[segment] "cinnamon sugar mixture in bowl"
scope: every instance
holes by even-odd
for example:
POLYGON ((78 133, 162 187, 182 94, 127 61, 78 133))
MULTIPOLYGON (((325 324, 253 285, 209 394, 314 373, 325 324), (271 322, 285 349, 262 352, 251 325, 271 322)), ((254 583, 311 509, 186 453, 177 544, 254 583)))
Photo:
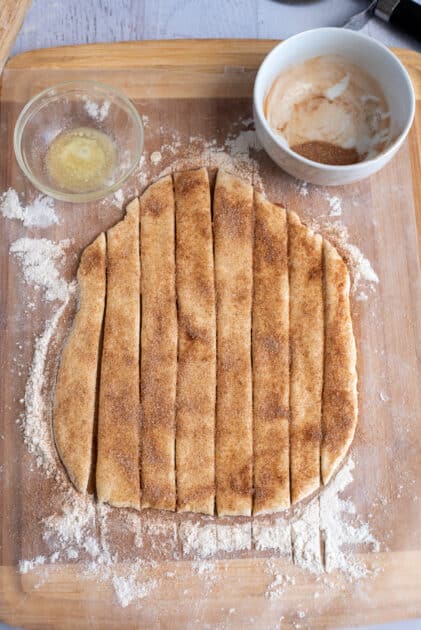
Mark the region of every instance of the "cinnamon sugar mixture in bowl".
POLYGON ((321 55, 292 66, 280 73, 273 82, 264 102, 264 114, 271 128, 295 152, 311 160, 326 164, 339 165, 354 164, 374 157, 386 149, 391 140, 390 114, 386 99, 378 82, 360 67, 340 55, 321 55))

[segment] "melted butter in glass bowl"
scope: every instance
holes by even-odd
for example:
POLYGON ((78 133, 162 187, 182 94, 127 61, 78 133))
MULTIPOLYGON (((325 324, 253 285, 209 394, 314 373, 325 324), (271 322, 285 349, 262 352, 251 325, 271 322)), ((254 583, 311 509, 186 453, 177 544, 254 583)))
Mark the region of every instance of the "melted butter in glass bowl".
POLYGON ((14 141, 15 152, 19 165, 35 187, 54 198, 66 201, 82 202, 101 198, 118 189, 134 170, 138 164, 143 150, 144 132, 141 119, 133 104, 122 94, 110 86, 88 81, 79 81, 56 85, 35 96, 23 109, 15 126, 14 141))

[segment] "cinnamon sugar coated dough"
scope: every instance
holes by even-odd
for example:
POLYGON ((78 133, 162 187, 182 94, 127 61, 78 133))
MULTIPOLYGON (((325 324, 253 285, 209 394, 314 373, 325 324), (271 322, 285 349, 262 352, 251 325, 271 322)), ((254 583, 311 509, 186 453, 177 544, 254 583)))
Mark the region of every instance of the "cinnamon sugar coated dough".
POLYGON ((269 203, 261 194, 255 192, 254 204, 255 208, 252 333, 253 393, 254 507, 253 513, 272 512, 288 507, 290 503, 289 470, 289 295, 288 268, 288 233, 286 213, 284 209, 269 203))
MULTIPOLYGON (((56 444, 73 483, 84 493, 97 448, 96 491, 99 501, 115 506, 198 512, 221 516, 252 516, 282 510, 312 494, 331 479, 347 453, 357 424, 356 355, 349 300, 350 280, 347 265, 332 245, 302 223, 297 214, 270 203, 249 184, 232 174, 219 169, 212 196, 207 170, 202 168, 165 176, 148 187, 139 200, 128 205, 125 218, 113 228, 86 249, 80 264, 81 306, 64 351, 56 395, 56 444), (80 340, 85 338, 90 365, 87 379, 78 362, 80 340), (99 381, 98 439, 95 445, 94 402, 99 381), (82 378, 86 396, 79 399, 75 383, 82 378), (86 265, 97 246, 99 267, 86 265), (103 343, 100 338, 103 303, 105 307, 103 343), (104 300, 104 261, 107 265, 106 295, 104 300)), ((292 531, 298 542, 308 522, 302 519, 292 531)), ((198 544, 196 534, 186 529, 186 544, 198 544)), ((311 566, 316 566, 320 552, 318 535, 311 566)), ((299 542, 293 545, 297 564, 301 564, 299 542)), ((246 550, 250 545, 250 526, 243 542, 246 550)), ((306 546, 302 551, 302 562, 308 562, 306 546)), ((310 509, 306 518, 319 521, 310 509)), ((269 536, 283 536, 275 530, 269 536)))
POLYGON ((352 327, 352 321, 350 315, 349 296, 350 282, 347 267, 335 248, 326 239, 323 244, 325 295, 325 362, 324 375, 322 427, 323 440, 321 450, 321 470, 323 483, 328 483, 338 465, 343 459, 354 436, 356 427, 358 402, 357 396, 356 350, 352 327))
POLYGON ((293 504, 310 494, 320 486, 321 405, 323 378, 323 339, 324 335, 322 279, 322 238, 305 227, 294 212, 288 212, 290 311, 290 449, 291 497, 293 504))
POLYGON ((178 510, 213 514, 215 497, 215 412, 216 390, 216 322, 211 203, 208 171, 203 169, 174 174, 176 209, 176 279, 178 314, 178 362, 176 418, 176 458, 178 510))
POLYGON ((106 286, 106 243, 105 236, 102 232, 95 241, 83 251, 77 275, 81 294, 80 298, 81 306, 75 318, 74 327, 68 342, 64 348, 57 380, 53 429, 57 449, 71 480, 79 491, 86 492, 92 465, 92 458, 96 389, 96 378, 102 322, 104 310, 106 286))
POLYGON ((96 476, 96 488, 99 501, 106 502, 119 507, 139 508, 140 495, 138 459, 139 445, 139 363, 140 292, 139 233, 139 203, 137 199, 128 204, 125 218, 107 232, 107 295, 100 376, 96 476))
POLYGON ((223 171, 219 171, 215 185, 214 204, 215 277, 217 301, 217 388, 215 461, 216 467, 216 508, 218 515, 250 515, 252 508, 253 420, 252 415, 252 372, 250 347, 251 339, 251 323, 253 264, 253 190, 250 185, 223 171))
POLYGON ((176 510, 175 463, 175 419, 177 364, 177 318, 175 276, 175 205, 172 178, 168 176, 151 185, 143 194, 140 200, 141 215, 140 220, 140 252, 142 272, 141 376, 140 385, 141 413, 141 458, 142 506, 160 509, 176 510))

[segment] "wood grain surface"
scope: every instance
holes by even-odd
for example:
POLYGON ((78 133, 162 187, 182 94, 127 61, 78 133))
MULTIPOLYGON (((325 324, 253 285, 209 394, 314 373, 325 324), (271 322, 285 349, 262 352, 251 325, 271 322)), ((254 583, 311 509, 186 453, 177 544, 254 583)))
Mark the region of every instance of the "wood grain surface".
POLYGON ((26 13, 31 3, 31 0, 2 0, 0 7, 0 75, 7 59, 23 21, 26 13))
MULTIPOLYGON (((358 351, 360 421, 351 453, 355 461, 355 480, 346 495, 388 550, 360 556, 381 569, 376 577, 353 585, 335 577, 335 588, 324 590, 319 599, 313 598, 317 587, 308 574, 286 560, 278 559, 279 572, 293 576, 296 584, 279 599, 270 601, 263 596, 272 576, 265 574, 266 558, 256 552, 217 560, 217 574, 221 579, 208 596, 189 559, 159 562, 157 569, 162 574, 174 571, 177 579, 164 580, 147 599, 123 609, 116 605, 110 585, 97 580, 80 581, 76 567, 58 561, 42 584, 35 573, 21 575, 16 570, 17 561, 49 552, 42 538, 41 520, 60 504, 53 483, 36 470, 15 421, 22 411, 21 400, 33 351, 33 343, 51 312, 51 306, 22 281, 21 270, 8 253, 10 243, 29 232, 19 222, 1 219, 0 278, 1 309, 0 314, 0 396, 5 406, 0 421, 0 458, 2 465, 0 480, 1 527, 0 532, 0 618, 13 625, 39 629, 74 627, 186 627, 197 619, 199 625, 229 624, 232 628, 275 627, 283 616, 283 627, 295 629, 297 622, 314 629, 386 621, 421 616, 421 511, 421 482, 419 452, 421 447, 420 378, 420 275, 415 217, 421 226, 420 144, 421 140, 421 61, 414 52, 397 51, 413 77, 418 101, 417 118, 409 137, 394 160, 372 178, 347 187, 330 188, 329 194, 341 197, 342 220, 354 242, 370 260, 381 282, 366 302, 352 301, 358 351), (36 309, 25 315, 28 297, 36 303, 36 309), (305 606, 305 621, 296 618, 300 606, 305 606), (19 369, 13 359, 20 344, 19 369)), ((115 84, 132 97, 140 112, 149 118, 145 141, 145 169, 151 181, 175 158, 168 155, 154 167, 149 155, 171 141, 174 128, 178 131, 182 148, 194 133, 223 144, 226 137, 244 128, 237 122, 251 117, 251 95, 256 68, 276 41, 150 42, 35 51, 13 59, 5 66, 0 104, 0 146, 4 147, 0 171, 0 190, 12 186, 28 200, 37 194, 21 174, 13 156, 12 139, 14 123, 25 102, 39 90, 55 82, 83 77, 115 84)), ((74 278, 80 253, 87 244, 122 218, 123 210, 110 199, 106 202, 77 206, 56 203, 61 222, 47 229, 32 229, 28 235, 56 240, 72 238, 64 268, 66 278, 74 278)), ((262 151, 255 154, 267 198, 297 213, 304 222, 330 213, 325 190, 309 185, 307 197, 299 194, 297 182, 278 169, 262 151)), ((124 189, 127 200, 142 186, 140 173, 124 189)), ((64 337, 72 318, 71 312, 58 328, 58 342, 64 337)))

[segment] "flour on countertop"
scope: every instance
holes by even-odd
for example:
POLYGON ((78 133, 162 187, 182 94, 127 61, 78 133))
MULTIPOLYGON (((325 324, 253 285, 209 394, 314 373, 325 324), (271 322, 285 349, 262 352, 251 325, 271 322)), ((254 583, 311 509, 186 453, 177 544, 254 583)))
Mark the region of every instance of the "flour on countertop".
POLYGON ((29 451, 34 454, 37 467, 42 467, 48 476, 53 475, 59 475, 55 450, 51 437, 50 422, 51 410, 46 399, 44 388, 46 381, 46 366, 48 352, 59 322, 71 297, 75 293, 76 287, 75 281, 69 284, 61 277, 59 269, 64 260, 65 252, 70 243, 68 240, 55 243, 47 239, 39 239, 22 237, 11 244, 10 251, 19 261, 21 265, 25 282, 42 292, 43 298, 48 301, 62 303, 46 323, 43 331, 35 340, 34 352, 25 389, 25 411, 23 416, 20 420, 25 443, 29 451))
POLYGON ((60 276, 59 266, 63 264, 66 249, 70 246, 70 240, 64 240, 56 243, 44 238, 36 238, 22 237, 12 243, 10 247, 10 252, 16 256, 21 264, 26 283, 38 289, 43 291, 45 299, 49 301, 57 301, 65 302, 68 296, 68 285, 64 279, 60 276))
POLYGON ((14 189, 10 188, 0 196, 0 212, 5 218, 18 220, 22 222, 25 227, 39 227, 43 228, 60 223, 55 211, 54 202, 52 198, 43 195, 39 195, 31 202, 25 206, 21 204, 17 193, 14 189))
MULTIPOLYGON (((320 495, 295 512, 289 520, 274 515, 274 520, 256 518, 232 525, 219 524, 215 518, 205 517, 196 522, 186 520, 179 523, 178 536, 185 559, 192 559, 192 571, 210 587, 223 578, 214 560, 221 553, 236 553, 253 548, 257 551, 279 550, 279 554, 266 562, 266 573, 271 577, 265 593, 267 599, 279 599, 287 587, 293 587, 297 578, 285 569, 285 558, 282 570, 276 563, 291 551, 287 539, 293 538, 293 566, 318 576, 319 590, 334 588, 335 583, 322 576, 337 570, 350 581, 376 574, 375 570, 366 566, 362 560, 356 560, 352 551, 366 547, 378 552, 379 546, 368 525, 359 519, 352 501, 339 497, 352 482, 353 460, 348 461, 330 484, 321 490, 320 495), (325 558, 321 556, 320 538, 322 534, 325 546, 325 558), (252 526, 254 544, 250 544, 252 526)), ((61 512, 43 519, 43 537, 51 553, 40 558, 24 561, 19 565, 22 572, 36 570, 37 566, 53 564, 62 554, 70 559, 77 559, 82 578, 111 581, 118 603, 124 607, 136 600, 142 599, 160 586, 165 579, 173 580, 174 572, 157 573, 157 562, 144 558, 121 562, 118 552, 110 554, 109 520, 116 511, 105 505, 96 505, 91 496, 83 497, 70 488, 63 495, 61 512), (82 561, 81 554, 86 554, 89 559, 82 561)), ((163 518, 155 515, 151 527, 154 535, 167 531, 173 524, 166 514, 163 518)), ((117 513, 138 532, 140 515, 121 508, 117 513)), ((177 551, 173 548, 168 557, 178 559, 177 551)))
POLYGON ((231 134, 225 141, 224 145, 230 155, 234 157, 245 155, 249 155, 251 150, 259 151, 263 148, 258 139, 256 132, 253 130, 243 130, 236 134, 231 134))
POLYGON ((150 158, 151 163, 155 166, 156 165, 162 160, 162 155, 159 151, 155 151, 151 153, 150 158))
POLYGON ((370 570, 362 562, 355 560, 351 553, 347 553, 344 549, 349 546, 356 548, 361 544, 371 547, 373 551, 379 552, 379 544, 370 531, 368 523, 364 523, 356 519, 356 523, 347 522, 346 515, 355 516, 356 512, 355 505, 349 500, 342 499, 340 495, 353 480, 352 471, 355 467, 353 461, 349 460, 347 464, 338 472, 333 484, 327 486, 320 495, 319 499, 320 507, 320 529, 323 536, 325 547, 325 568, 328 573, 337 570, 343 571, 350 579, 356 579, 366 576, 370 570))
POLYGON ((361 290, 356 294, 355 299, 360 302, 364 302, 368 300, 368 294, 365 292, 361 290))
POLYGON ((210 561, 197 559, 192 562, 192 567, 194 572, 198 575, 210 574, 214 573, 215 569, 215 563, 210 561))
POLYGON ((323 561, 321 556, 320 539, 320 525, 319 504, 317 500, 311 502, 307 505, 298 519, 292 522, 291 529, 294 563, 312 573, 320 573, 323 568, 323 561))
POLYGON ((42 468, 47 476, 58 476, 59 472, 56 452, 51 438, 51 409, 45 399, 44 387, 46 380, 46 367, 48 350, 55 334, 57 326, 69 301, 66 299, 47 322, 42 333, 36 338, 33 357, 25 389, 25 411, 19 422, 22 427, 24 439, 28 451, 34 455, 37 467, 42 468))
POLYGON ((145 581, 140 581, 138 574, 142 569, 135 564, 127 577, 119 576, 114 576, 112 579, 114 590, 118 602, 123 608, 128 606, 132 601, 142 599, 148 595, 149 593, 157 588, 158 584, 157 579, 152 579, 145 581))
POLYGON ((364 293, 357 293, 361 288, 361 283, 367 283, 370 289, 374 290, 374 285, 378 284, 379 279, 370 262, 356 245, 350 243, 349 231, 345 225, 338 221, 327 221, 322 218, 314 219, 309 222, 310 227, 315 231, 322 233, 337 249, 347 262, 351 278, 352 291, 357 294, 356 298, 362 302, 366 299, 364 293))
POLYGON ((255 548, 259 551, 266 550, 270 550, 284 556, 291 556, 291 536, 289 524, 284 518, 277 517, 276 520, 266 517, 254 518, 252 523, 253 533, 253 539, 255 548))
POLYGON ((283 598, 282 597, 286 589, 286 587, 295 585, 295 578, 287 574, 275 573, 272 582, 268 586, 265 593, 265 598, 272 600, 283 598))
POLYGON ((37 566, 43 565, 46 561, 46 557, 42 555, 38 556, 32 560, 21 560, 19 563, 19 570, 21 574, 25 574, 32 570, 37 566))
POLYGON ((304 181, 299 181, 298 186, 297 186, 299 194, 304 197, 306 197, 309 195, 308 186, 308 182, 304 181))
MULTIPOLYGON (((78 546, 85 545, 86 541, 90 539, 95 530, 95 508, 91 499, 83 497, 76 496, 69 490, 64 497, 62 513, 49 516, 43 520, 44 528, 44 533, 43 537, 46 542, 50 542, 54 538, 61 548, 69 546, 78 546)), ((87 547, 86 551, 90 552, 91 548, 87 547)), ((94 554, 97 555, 96 549, 94 554)))
POLYGON ((179 533, 184 557, 193 556, 197 558, 205 558, 216 555, 217 551, 217 538, 216 525, 213 523, 202 525, 203 524, 186 521, 180 524, 179 533))
MULTIPOLYGON (((162 162, 165 166, 156 177, 159 178, 169 174, 176 170, 185 170, 199 167, 204 165, 210 168, 220 168, 225 169, 263 189, 263 183, 259 173, 258 161, 252 155, 262 150, 255 131, 246 128, 250 123, 244 119, 239 130, 230 134, 221 145, 214 139, 210 140, 200 135, 190 136, 188 146, 182 157, 177 156, 178 151, 182 144, 178 131, 172 131, 162 126, 160 131, 166 136, 171 135, 171 142, 161 145, 159 156, 154 151, 150 156, 150 161, 155 165, 162 162)), ((137 175, 141 188, 145 187, 149 181, 149 175, 144 162, 137 168, 137 175)))
POLYGON ((353 274, 353 282, 354 286, 358 286, 361 281, 365 281, 376 284, 380 281, 370 262, 362 253, 358 247, 350 243, 344 243, 342 246, 346 254, 347 258, 351 263, 353 274))
MULTIPOLYGON (((380 544, 371 531, 368 523, 363 521, 357 516, 355 505, 350 499, 345 499, 340 496, 352 482, 355 465, 352 459, 348 459, 336 476, 299 514, 298 518, 292 519, 291 526, 294 564, 315 575, 322 587, 334 588, 335 583, 320 577, 328 573, 339 571, 349 582, 377 575, 378 569, 367 566, 362 560, 356 559, 354 553, 362 548, 376 552, 380 551, 380 544), (324 543, 324 558, 321 553, 321 537, 324 543)), ((266 597, 274 599, 281 597, 287 584, 295 583, 295 578, 277 570, 273 559, 267 562, 266 572, 272 575, 272 582, 267 586, 266 597)), ((318 591, 314 598, 321 596, 318 591)))
POLYGON ((142 531, 141 522, 139 516, 136 514, 130 513, 126 513, 126 525, 129 530, 133 535, 133 541, 135 546, 140 549, 143 545, 142 531))
POLYGON ((122 189, 119 189, 113 193, 113 201, 120 209, 123 207, 125 199, 124 193, 122 189))
POLYGON ((216 528, 217 544, 218 552, 231 553, 251 549, 251 522, 233 525, 225 525, 217 524, 216 528))
POLYGON ((326 194, 325 192, 325 198, 328 202, 330 207, 329 217, 335 217, 343 215, 342 214, 342 202, 340 198, 340 197, 331 195, 327 192, 326 194))

